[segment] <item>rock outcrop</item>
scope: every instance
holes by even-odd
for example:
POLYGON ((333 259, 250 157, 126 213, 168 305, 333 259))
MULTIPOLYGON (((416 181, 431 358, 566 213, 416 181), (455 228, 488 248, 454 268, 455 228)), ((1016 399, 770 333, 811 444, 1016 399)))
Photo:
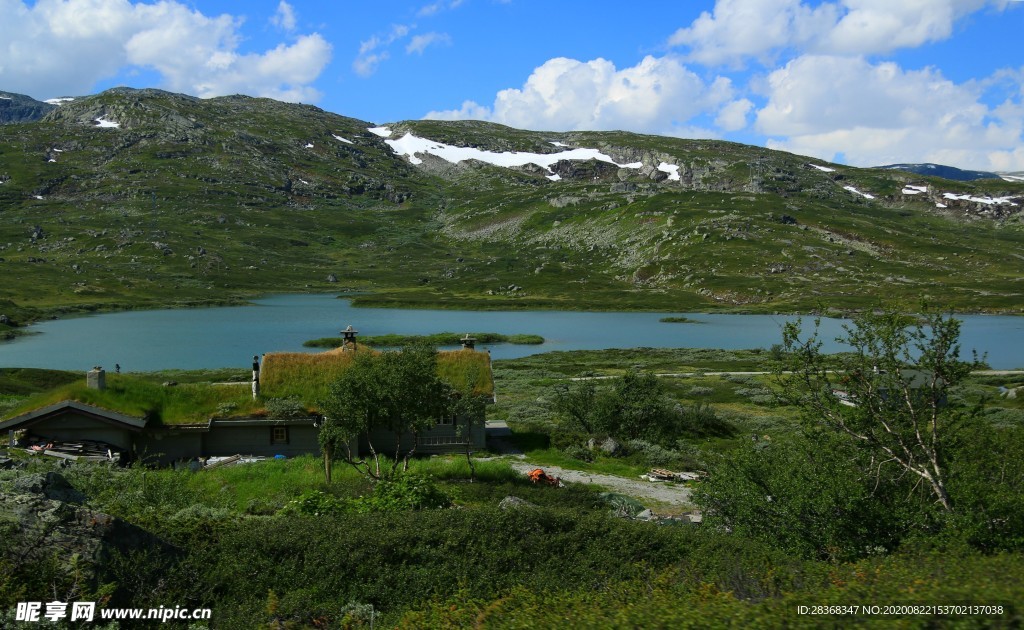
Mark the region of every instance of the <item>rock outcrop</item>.
POLYGON ((28 96, 0 91, 0 124, 10 124, 31 122, 42 119, 46 114, 55 109, 55 105, 35 100, 28 96))
POLYGON ((13 482, 11 491, 0 494, 0 533, 4 542, 0 547, 0 559, 6 560, 17 566, 55 559, 70 569, 73 563, 75 570, 85 570, 90 581, 95 577, 95 568, 114 555, 143 549, 170 548, 166 544, 147 532, 118 518, 91 509, 84 504, 87 497, 75 489, 60 473, 50 472, 24 475, 13 482))

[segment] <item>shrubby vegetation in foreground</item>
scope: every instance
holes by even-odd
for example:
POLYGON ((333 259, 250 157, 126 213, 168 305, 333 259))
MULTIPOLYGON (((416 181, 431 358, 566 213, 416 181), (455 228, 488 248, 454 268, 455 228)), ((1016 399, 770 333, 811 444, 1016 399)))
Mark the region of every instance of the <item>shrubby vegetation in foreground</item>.
MULTIPOLYGON (((544 444, 528 456, 592 459, 579 465, 631 474, 642 465, 695 463, 706 467, 710 475, 694 489, 705 523, 647 522, 615 517, 601 493, 581 486, 558 489, 530 485, 501 460, 477 461, 473 472, 465 458, 411 459, 409 472, 374 481, 344 466, 325 484, 319 459, 310 457, 198 472, 72 466, 61 471, 92 508, 139 527, 151 543, 98 556, 26 556, 16 510, 9 510, 14 478, 45 467, 34 461, 27 471, 0 472, 1 506, 0 609, 31 598, 97 600, 111 607, 176 605, 213 608, 215 627, 699 627, 809 627, 897 625, 901 627, 1019 627, 1024 621, 1024 436, 1013 401, 1001 408, 998 423, 976 403, 997 381, 966 376, 962 365, 951 363, 927 391, 868 399, 876 382, 898 389, 905 359, 856 371, 857 354, 825 360, 806 342, 768 352, 777 360, 798 359, 809 371, 779 370, 780 382, 747 375, 697 373, 681 384, 656 379, 643 371, 671 356, 691 362, 692 352, 647 352, 649 365, 617 359, 631 367, 603 381, 565 381, 564 377, 593 367, 574 353, 498 364, 496 378, 510 404, 499 410, 515 426, 527 410, 536 417, 517 442, 544 444), (864 606, 992 606, 987 612, 871 613, 864 606), (870 413, 832 401, 831 369, 846 360, 841 382, 870 413), (601 436, 620 439, 621 455, 594 454, 584 440, 601 436), (922 455, 941 472, 941 493, 914 467, 922 455), (822 616, 800 615, 799 606, 846 606, 850 612, 822 616), (933 428, 936 440, 916 438, 914 423, 933 428), (783 397, 770 396, 769 387, 795 379, 783 397), (903 443, 903 463, 879 455, 903 443), (892 429, 863 440, 878 420, 892 429), (684 411, 703 408, 700 423, 684 411)), ((705 358, 731 367, 747 365, 758 353, 721 353, 705 358)), ((944 365, 955 345, 926 360, 944 365)))
MULTIPOLYGON (((477 463, 477 483, 469 484, 464 460, 414 461, 413 495, 448 498, 419 510, 393 487, 380 493, 362 476, 339 468, 334 483, 325 486, 318 458, 299 458, 203 472, 72 467, 62 473, 89 497, 89 505, 138 525, 165 543, 106 558, 92 566, 87 558, 55 557, 33 563, 18 563, 16 548, 5 548, 0 604, 4 609, 32 597, 101 599, 111 606, 154 606, 176 604, 214 609, 214 627, 270 627, 369 626, 371 610, 375 626, 433 627, 475 625, 490 627, 549 627, 566 623, 603 626, 663 625, 689 627, 798 624, 797 604, 982 603, 1005 606, 1002 617, 973 617, 972 627, 1011 626, 1024 620, 1024 570, 1019 541, 1007 540, 999 551, 977 543, 957 523, 901 541, 892 549, 870 548, 857 559, 825 558, 783 540, 753 532, 684 525, 661 525, 610 517, 598 494, 576 486, 559 490, 528 485, 500 462, 477 463), (313 488, 329 510, 288 508, 313 488), (534 505, 504 510, 497 506, 509 494, 534 505)), ((8 528, 2 539, 13 544, 19 533, 8 528)), ((15 473, 5 472, 5 490, 15 473)))

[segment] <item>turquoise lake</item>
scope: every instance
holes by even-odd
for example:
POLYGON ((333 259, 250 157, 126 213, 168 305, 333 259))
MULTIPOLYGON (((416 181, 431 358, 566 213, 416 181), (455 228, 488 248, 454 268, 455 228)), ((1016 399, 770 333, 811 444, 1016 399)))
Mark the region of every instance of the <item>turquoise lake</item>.
MULTIPOLYGON (((668 313, 531 311, 497 312, 353 308, 348 301, 329 295, 288 294, 257 299, 251 306, 121 312, 49 321, 30 327, 40 333, 0 344, 0 367, 31 367, 84 370, 98 364, 111 370, 116 362, 127 372, 175 368, 187 369, 248 366, 253 355, 276 351, 319 351, 301 346, 308 339, 332 336, 351 323, 362 335, 397 334, 425 334, 445 331, 541 334, 547 341, 541 345, 498 344, 486 347, 495 359, 514 358, 548 351, 639 347, 766 348, 781 342, 781 326, 795 316, 678 313, 701 323, 660 323, 668 313)), ((961 342, 965 351, 987 352, 988 363, 995 369, 1024 368, 1024 317, 963 315, 961 342)), ((842 320, 822 319, 822 337, 829 342, 842 333, 842 320)), ((826 350, 840 350, 839 344, 831 343, 826 350)), ((804 317, 808 331, 814 318, 804 317)))

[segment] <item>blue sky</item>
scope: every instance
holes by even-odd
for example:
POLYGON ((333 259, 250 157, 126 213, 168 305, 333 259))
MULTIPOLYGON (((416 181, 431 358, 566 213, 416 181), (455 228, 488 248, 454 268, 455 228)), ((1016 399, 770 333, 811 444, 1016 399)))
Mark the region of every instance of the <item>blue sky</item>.
POLYGON ((42 98, 93 93, 112 86, 155 87, 206 97, 237 93, 315 104, 329 111, 378 123, 417 118, 475 118, 536 130, 613 129, 687 137, 712 137, 748 143, 861 166, 928 161, 986 170, 1024 171, 1024 2, 1009 0, 684 0, 629 3, 517 0, 332 1, 282 0, 133 2, 129 0, 0 0, 0 89, 42 98))

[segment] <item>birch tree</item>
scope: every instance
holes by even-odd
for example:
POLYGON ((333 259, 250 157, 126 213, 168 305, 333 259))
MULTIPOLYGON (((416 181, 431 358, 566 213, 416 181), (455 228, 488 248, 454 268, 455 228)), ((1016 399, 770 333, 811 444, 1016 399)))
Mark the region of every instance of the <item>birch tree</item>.
POLYGON ((870 472, 877 480, 883 475, 910 476, 915 489, 923 485, 945 512, 954 510, 947 486, 946 459, 950 434, 960 422, 977 411, 949 405, 949 392, 968 376, 974 364, 960 359, 960 321, 940 314, 927 314, 908 325, 907 317, 891 312, 880 315, 863 315, 844 327, 845 334, 836 340, 851 347, 849 352, 825 356, 817 331, 803 338, 799 322, 785 325, 783 346, 788 358, 780 364, 775 376, 781 398, 802 408, 810 422, 828 427, 843 435, 856 447, 869 450, 870 472))

